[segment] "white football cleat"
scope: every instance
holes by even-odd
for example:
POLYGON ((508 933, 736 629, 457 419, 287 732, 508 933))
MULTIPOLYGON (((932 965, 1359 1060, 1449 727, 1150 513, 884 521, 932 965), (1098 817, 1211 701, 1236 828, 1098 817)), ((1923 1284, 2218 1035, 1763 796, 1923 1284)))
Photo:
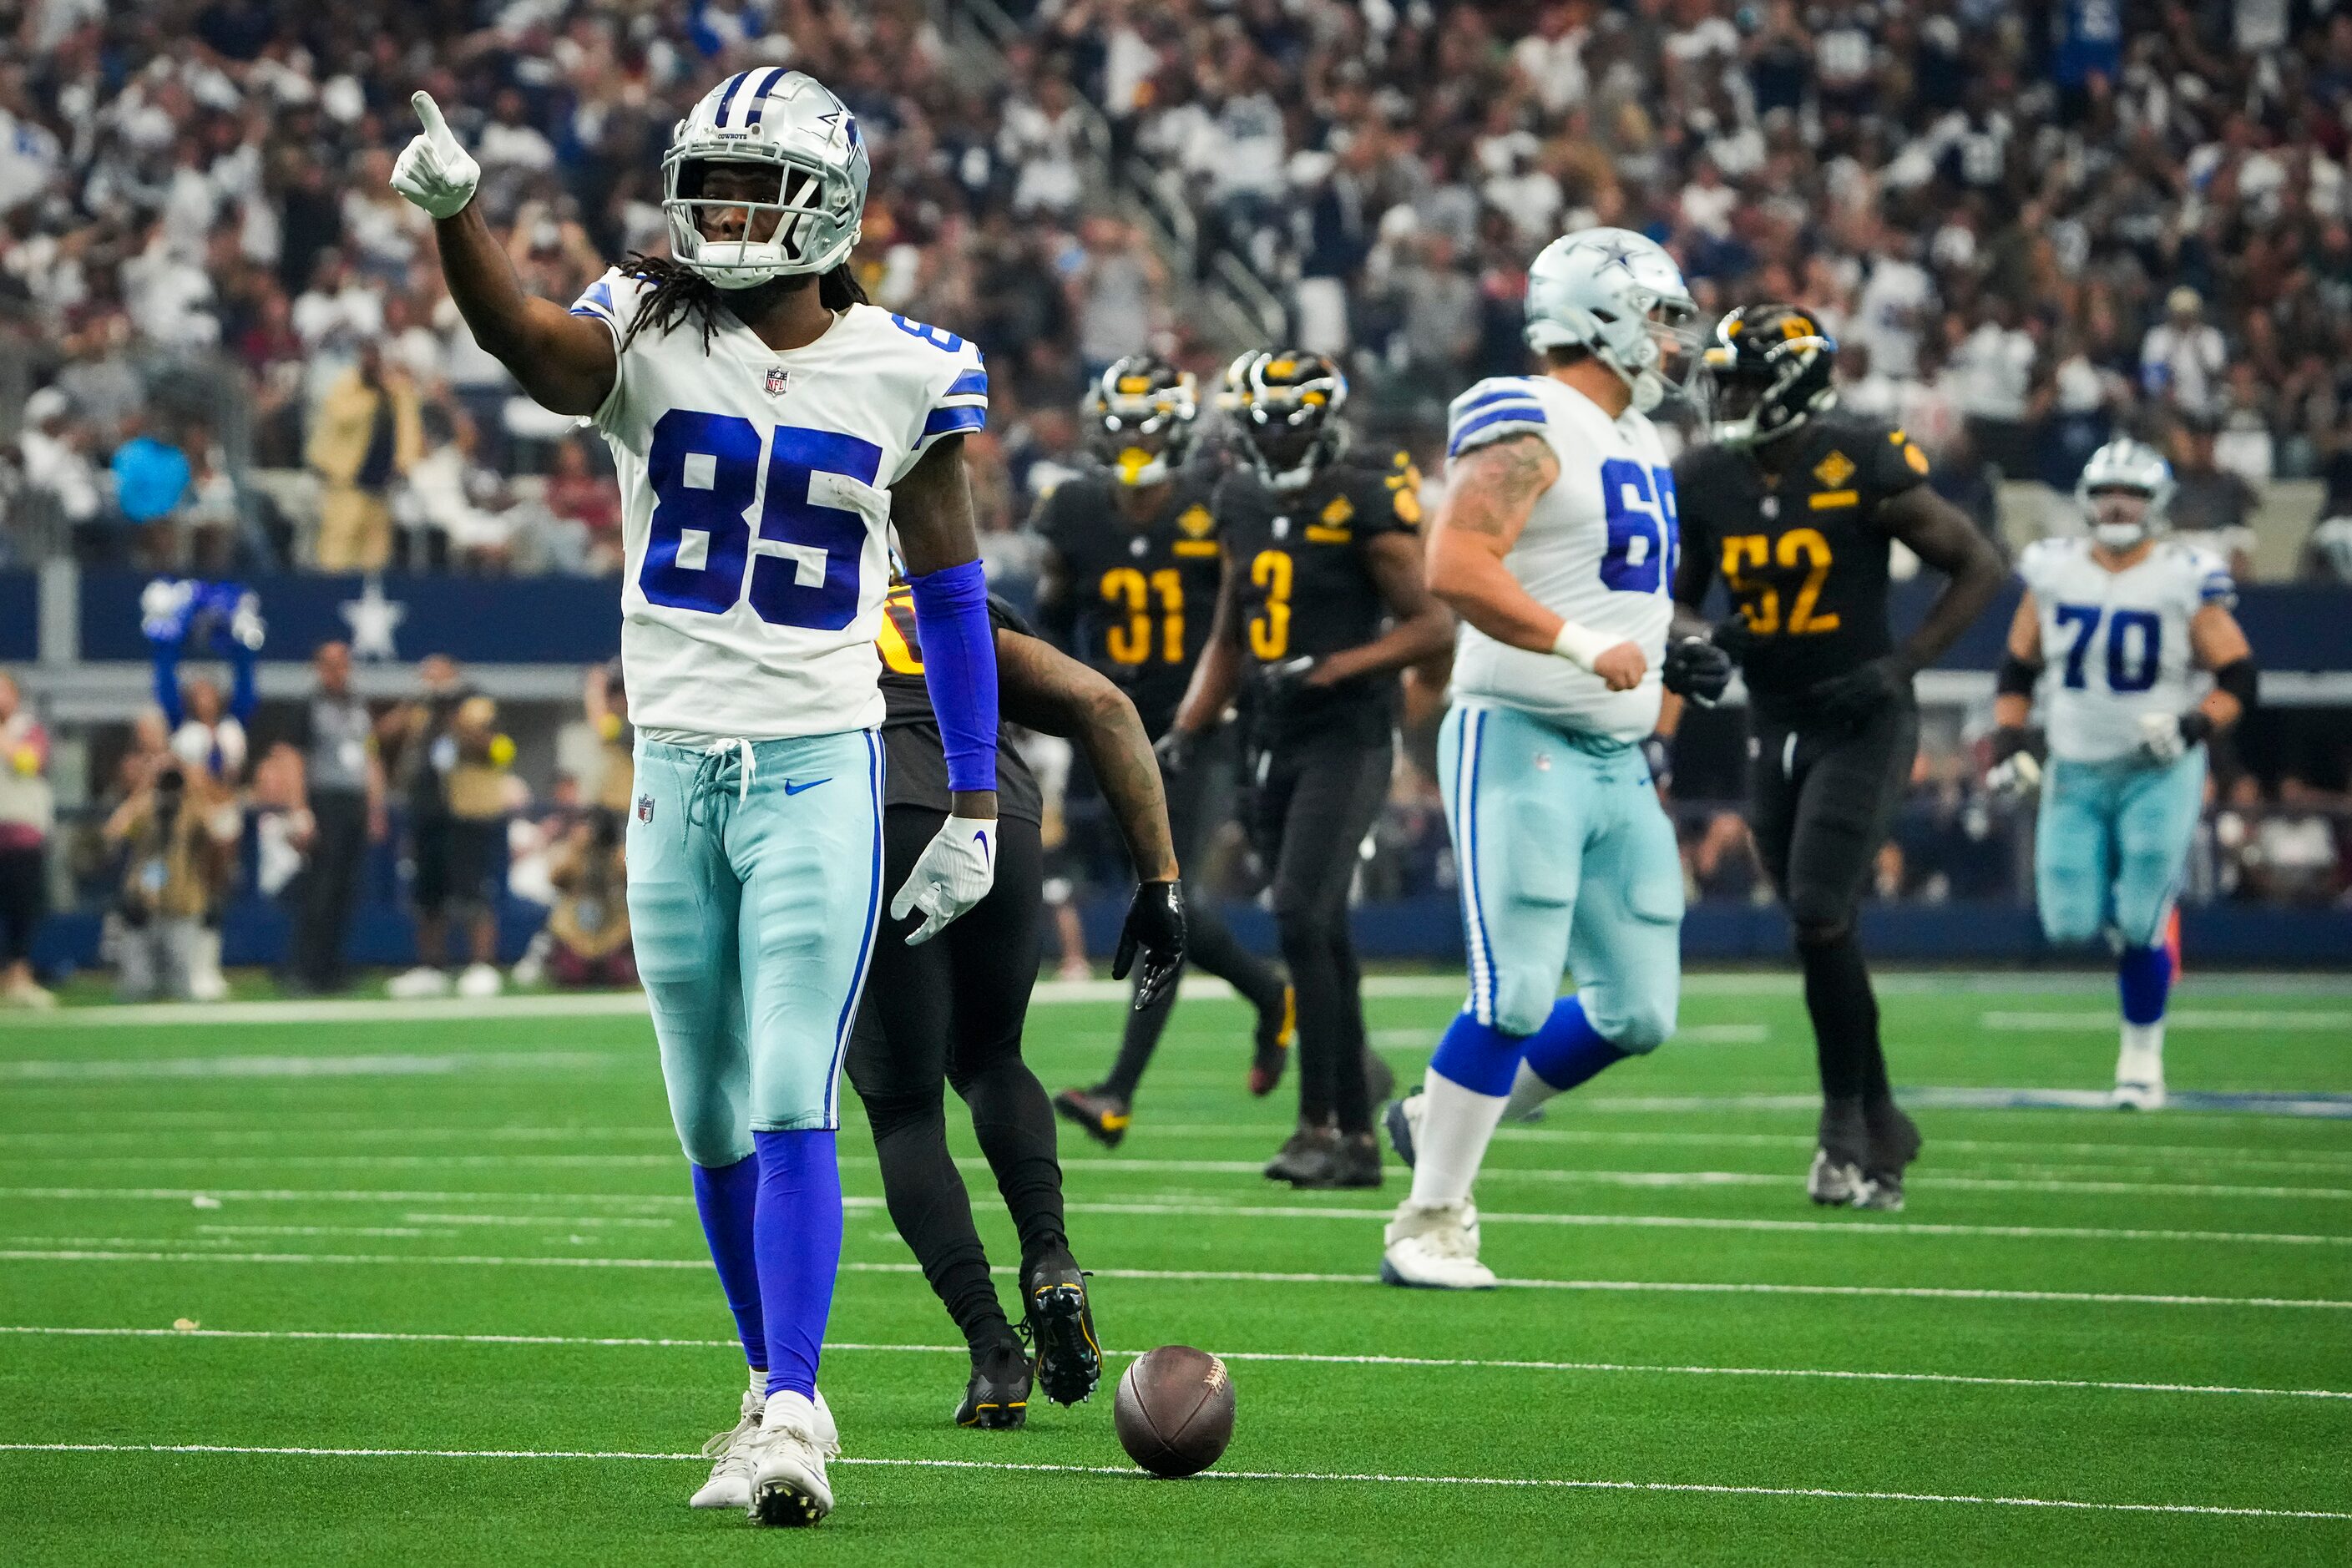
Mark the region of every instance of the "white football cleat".
POLYGON ((1384 1283, 1406 1287, 1450 1289, 1487 1289, 1496 1287, 1496 1276, 1478 1260, 1480 1235, 1475 1206, 1467 1203, 1440 1205, 1420 1205, 1406 1198, 1384 1230, 1384 1250, 1381 1276, 1384 1283))
POLYGON ((477 962, 464 971, 457 984, 456 990, 459 996, 471 999, 495 997, 502 992, 505 979, 494 965, 477 962))
MULTIPOLYGON (((764 1408, 764 1396, 747 1391, 743 1396, 739 1422, 733 1428, 715 1434, 704 1446, 701 1452, 716 1460, 707 1481, 690 1499, 691 1508, 748 1510, 751 1497, 752 1442, 759 1431, 764 1408)), ((814 1436, 820 1451, 828 1458, 839 1455, 837 1426, 821 1391, 814 1400, 814 1436)))
POLYGON ((445 972, 428 965, 420 965, 390 979, 386 984, 386 996, 397 1000, 425 999, 445 996, 450 989, 450 979, 445 972))
POLYGON ((837 1443, 824 1440, 830 1415, 803 1405, 790 1394, 771 1394, 757 1429, 747 1445, 751 1467, 748 1513, 755 1522, 776 1527, 814 1526, 833 1510, 834 1500, 825 1471, 825 1458, 838 1453, 837 1443))
POLYGON ((2167 1098, 2161 1049, 2126 1046, 2119 1054, 2110 1103, 2116 1109, 2153 1111, 2163 1109, 2167 1098))

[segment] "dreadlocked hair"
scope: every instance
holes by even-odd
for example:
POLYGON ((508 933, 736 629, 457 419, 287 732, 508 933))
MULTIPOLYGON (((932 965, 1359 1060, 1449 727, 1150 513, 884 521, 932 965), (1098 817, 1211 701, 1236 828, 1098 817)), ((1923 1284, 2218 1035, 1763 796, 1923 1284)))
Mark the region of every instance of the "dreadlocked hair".
MULTIPOLYGON (((705 352, 709 351, 719 311, 724 307, 739 316, 756 313, 772 298, 808 285, 805 277, 784 277, 743 290, 724 290, 690 268, 672 258, 634 252, 622 263, 621 273, 653 284, 621 342, 624 351, 642 329, 667 330, 691 321, 698 324, 705 352)), ((820 305, 836 313, 870 300, 846 260, 815 279, 820 305)))

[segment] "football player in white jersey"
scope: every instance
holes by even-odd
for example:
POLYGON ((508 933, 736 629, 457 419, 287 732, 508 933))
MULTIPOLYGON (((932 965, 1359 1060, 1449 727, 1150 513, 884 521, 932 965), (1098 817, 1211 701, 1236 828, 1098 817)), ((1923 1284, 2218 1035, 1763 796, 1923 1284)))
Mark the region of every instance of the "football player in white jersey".
POLYGON ((984 422, 986 374, 964 340, 867 305, 846 263, 858 236, 869 163, 853 114, 806 74, 771 67, 722 80, 678 122, 662 166, 671 257, 632 257, 565 308, 527 296, 472 195, 480 173, 425 93, 413 100, 425 127, 395 164, 394 186, 433 216, 447 287, 475 335, 546 408, 591 419, 614 450, 624 501, 623 659, 637 731, 636 796, 627 840, 631 919, 672 1110, 717 1267, 752 1371, 737 1426, 713 1446, 719 1462, 696 1505, 747 1507, 762 1523, 814 1523, 833 1506, 824 1464, 833 1438, 814 1384, 843 1237, 835 1148, 839 1069, 883 901, 877 637, 893 526, 909 578, 948 760, 951 813, 889 908, 927 917, 908 941, 923 942, 989 892, 995 840, 996 671, 961 437, 984 422))
POLYGON ((1386 1229, 1382 1277, 1391 1284, 1454 1289, 1491 1288, 1469 1189, 1506 1105, 1522 1110, 1666 1039, 1675 1025, 1684 889, 1675 836, 1654 789, 1642 742, 1653 731, 1664 689, 1711 702, 1729 679, 1729 658, 1698 638, 1667 647, 1677 525, 1672 467, 1648 416, 1668 387, 1669 357, 1696 348, 1695 307, 1675 262, 1659 245, 1630 231, 1604 227, 1570 234, 1547 247, 1530 268, 1526 339, 1546 362, 1542 374, 1482 381, 1451 405, 1446 495, 1428 546, 1428 585, 1463 618, 1452 681, 1455 702, 1441 731, 1441 775, 1458 864, 1471 974, 1470 997, 1433 1055, 1423 1091, 1391 1111, 1389 1131, 1414 1172, 1412 1191, 1386 1229), (1560 980, 1572 968, 1580 990, 1561 998, 1560 980))
POLYGON ((2201 804, 2210 737, 2238 721, 2257 699, 2258 673, 2250 645, 2231 613, 2235 588, 2222 558, 2161 531, 2174 482, 2168 463, 2142 442, 2122 438, 2098 448, 2084 466, 2076 491, 2091 524, 2090 538, 2047 538, 2028 547, 2019 563, 2026 588, 2010 631, 1996 696, 1993 783, 2019 791, 2042 783, 2036 844, 2037 901, 2045 935, 2053 942, 2082 943, 2106 937, 2117 950, 2122 1028, 2112 1104, 2149 1110, 2164 1104, 2163 1018, 2175 963, 2167 932, 2201 804), (2043 709, 2049 762, 2038 763, 2026 728, 2038 689, 2043 709))

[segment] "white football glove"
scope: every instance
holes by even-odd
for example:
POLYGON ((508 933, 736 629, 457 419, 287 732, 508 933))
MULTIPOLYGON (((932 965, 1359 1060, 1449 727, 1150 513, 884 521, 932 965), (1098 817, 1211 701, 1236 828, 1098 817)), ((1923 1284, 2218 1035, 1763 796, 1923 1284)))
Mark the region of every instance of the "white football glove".
POLYGON ((919 909, 926 917, 920 926, 905 939, 908 945, 919 945, 985 898, 992 888, 999 825, 996 820, 966 818, 950 815, 922 854, 907 880, 895 896, 889 911, 893 920, 903 920, 909 912, 919 909))
POLYGON ((479 163, 463 149, 447 125, 434 98, 421 89, 413 94, 411 103, 424 128, 401 153, 389 181, 394 188, 436 220, 452 218, 472 200, 481 177, 479 163))
POLYGON ((2141 715, 2139 720, 2140 752, 2147 762, 2159 765, 2170 764, 2184 754, 2189 743, 2182 730, 2179 718, 2172 713, 2152 712, 2141 715))

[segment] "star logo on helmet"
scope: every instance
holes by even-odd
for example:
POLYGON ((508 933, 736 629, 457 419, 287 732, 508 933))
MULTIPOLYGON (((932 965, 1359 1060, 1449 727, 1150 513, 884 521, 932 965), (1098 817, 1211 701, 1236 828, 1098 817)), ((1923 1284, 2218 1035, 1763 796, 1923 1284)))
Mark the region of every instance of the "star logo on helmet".
POLYGON ((1631 259, 1639 254, 1634 247, 1622 241, 1610 241, 1598 247, 1602 265, 1614 265, 1631 272, 1631 259))

